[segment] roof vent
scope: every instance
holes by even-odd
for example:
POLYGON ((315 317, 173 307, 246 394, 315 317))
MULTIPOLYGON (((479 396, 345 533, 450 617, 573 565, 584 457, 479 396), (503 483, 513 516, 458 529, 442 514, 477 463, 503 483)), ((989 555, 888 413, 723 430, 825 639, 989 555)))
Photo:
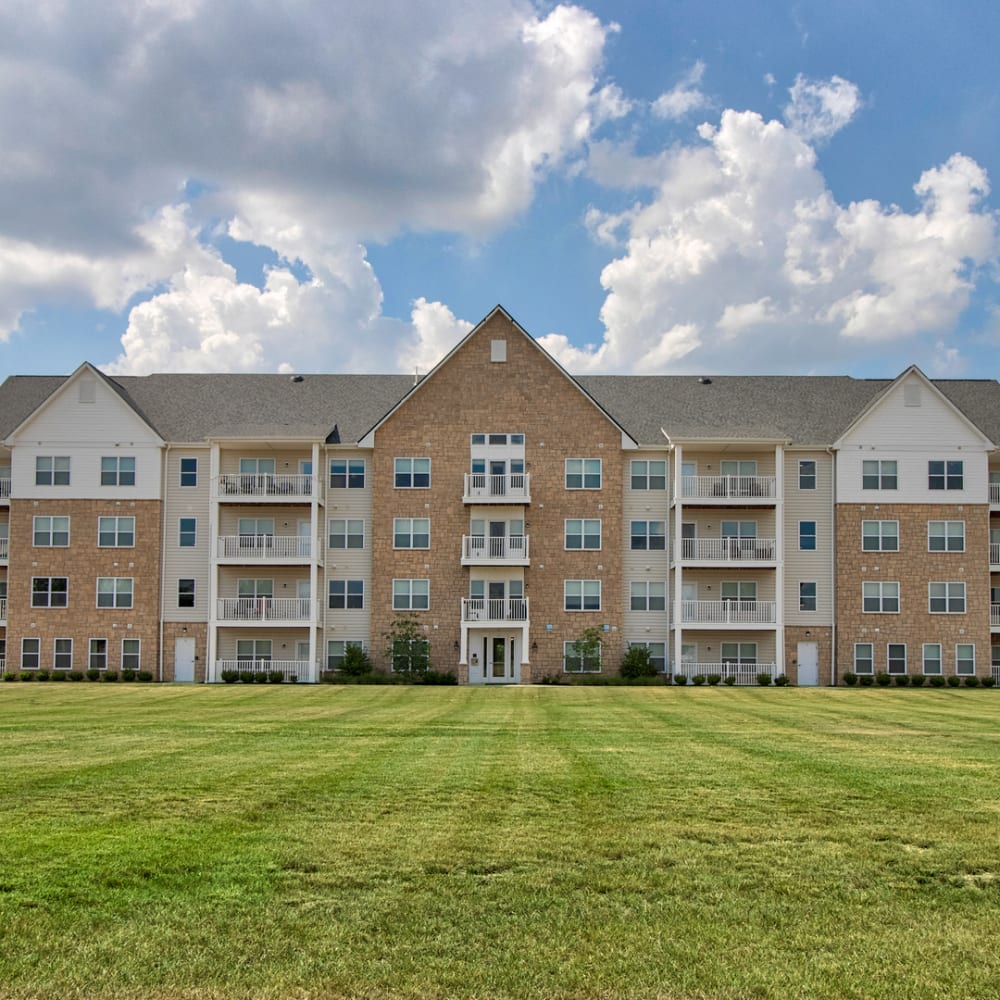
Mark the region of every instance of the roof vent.
POLYGON ((712 379, 708 377, 700 377, 698 381, 700 384, 707 385, 712 384, 712 379))
POLYGON ((304 381, 304 377, 300 374, 296 374, 291 376, 291 381, 294 383, 300 383, 304 381))

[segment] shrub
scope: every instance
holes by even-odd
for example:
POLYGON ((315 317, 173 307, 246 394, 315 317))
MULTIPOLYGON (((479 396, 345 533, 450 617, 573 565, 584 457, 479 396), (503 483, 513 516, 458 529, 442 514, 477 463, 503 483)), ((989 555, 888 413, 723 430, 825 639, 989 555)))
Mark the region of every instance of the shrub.
POLYGON ((122 670, 122 681, 127 682, 133 682, 136 677, 136 671, 130 668, 126 668, 122 670))
POLYGON ((117 671, 113 670, 106 670, 104 674, 104 682, 117 682, 119 679, 119 675, 117 671))
POLYGON ((3 674, 3 678, 4 682, 13 682, 17 680, 17 673, 9 671, 3 674))
POLYGON ((448 686, 457 685, 458 681, 457 675, 453 672, 430 670, 423 672, 422 683, 426 685, 439 685, 448 686))
POLYGON ((19 675, 22 682, 30 682, 35 681, 36 677, 34 671, 26 671, 22 670, 19 675))
POLYGON ((722 679, 722 676, 718 674, 711 674, 707 676, 707 683, 712 686, 719 685, 722 679))
POLYGON ((284 675, 283 671, 277 670, 273 670, 268 673, 268 679, 271 684, 279 684, 284 682, 284 675))
POLYGON ((415 619, 403 617, 395 620, 383 637, 386 642, 386 656, 394 672, 418 674, 428 670, 430 663, 430 644, 423 625, 415 619))
POLYGON ((979 678, 974 675, 971 675, 964 678, 965 687, 966 686, 971 688, 979 686, 980 681, 979 678))
POLYGON ((86 672, 86 676, 87 680, 91 682, 95 682, 99 681, 101 674, 101 670, 94 668, 89 668, 86 672))
POLYGON ((993 688, 996 682, 992 675, 988 675, 982 678, 981 685, 986 688, 993 688))
POLYGON ((869 674, 865 675, 859 675, 859 685, 869 687, 874 685, 874 677, 869 674))
POLYGON ((875 680, 877 685, 882 687, 889 686, 892 681, 892 676, 885 672, 880 672, 876 674, 875 680))
POLYGON ((772 681, 771 675, 768 673, 757 673, 756 679, 759 686, 769 686, 772 681))
POLYGON ((848 686, 856 686, 858 682, 858 675, 850 671, 844 673, 843 678, 843 683, 848 686))
POLYGON ((51 676, 48 670, 40 669, 37 674, 37 680, 41 682, 45 682, 49 681, 51 676))
POLYGON ((657 673, 656 665, 652 662, 649 650, 646 646, 633 645, 628 648, 621 662, 620 673, 621 677, 631 679, 645 677, 654 677, 657 673))
POLYGON ((953 687, 959 687, 961 683, 961 678, 956 675, 952 675, 947 678, 947 682, 948 686, 953 687))
POLYGON ((221 680, 225 683, 230 684, 237 682, 240 678, 240 671, 233 669, 222 670, 220 676, 221 680))
POLYGON ((920 687, 924 685, 926 681, 925 675, 921 674, 914 674, 910 679, 910 685, 914 687, 920 687))
POLYGON ((552 673, 554 674, 543 675, 539 677, 536 683, 544 685, 560 685, 563 681, 563 675, 559 673, 552 673))
POLYGON ((932 675, 929 679, 930 685, 936 688, 940 688, 945 686, 946 682, 944 677, 940 675, 932 675))
POLYGON ((789 686, 790 682, 788 677, 784 674, 776 676, 773 683, 777 686, 789 686))
POLYGON ((253 675, 254 682, 259 684, 263 684, 268 682, 268 672, 264 671, 260 671, 253 675))
POLYGON ((697 686, 701 686, 705 684, 706 680, 705 676, 701 674, 697 674, 692 677, 692 683, 697 686))
POLYGON ((896 686, 903 687, 907 686, 910 682, 910 677, 906 674, 894 675, 894 682, 896 686))
POLYGON ((71 670, 65 673, 69 681, 80 682, 85 678, 83 672, 78 670, 71 670))
POLYGON ((340 666, 340 672, 347 676, 359 676, 370 674, 373 668, 370 658, 363 648, 359 645, 352 643, 346 646, 343 661, 340 666))
POLYGON ((686 685, 688 679, 686 675, 678 674, 673 676, 673 680, 674 684, 681 685, 686 685))
POLYGON ((289 683, 297 683, 298 679, 297 675, 292 674, 294 675, 289 675, 288 680, 289 683))
POLYGON ((49 679, 53 682, 63 682, 67 680, 66 672, 62 670, 53 671, 49 679))
POLYGON ((153 674, 149 671, 143 670, 139 670, 136 675, 139 682, 148 683, 152 682, 153 678, 153 674))
POLYGON ((725 676, 724 683, 728 686, 734 686, 736 683, 736 677, 732 675, 725 676))
POLYGON ((255 676, 252 671, 240 671, 240 681, 245 684, 250 684, 254 683, 255 676))

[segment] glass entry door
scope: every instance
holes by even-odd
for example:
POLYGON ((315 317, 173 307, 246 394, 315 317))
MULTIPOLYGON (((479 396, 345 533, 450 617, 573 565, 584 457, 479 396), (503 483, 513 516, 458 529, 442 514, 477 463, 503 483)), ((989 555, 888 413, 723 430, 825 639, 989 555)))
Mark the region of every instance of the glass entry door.
POLYGON ((488 683, 513 682, 513 639, 507 636, 490 635, 483 638, 483 650, 484 680, 488 683))

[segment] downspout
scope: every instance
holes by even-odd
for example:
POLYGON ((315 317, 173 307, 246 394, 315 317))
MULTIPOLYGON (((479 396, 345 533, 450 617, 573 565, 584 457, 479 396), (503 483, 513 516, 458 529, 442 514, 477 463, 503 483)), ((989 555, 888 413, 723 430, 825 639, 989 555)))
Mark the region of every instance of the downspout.
POLYGON ((836 520, 836 498, 837 492, 836 467, 836 454, 833 448, 828 447, 826 451, 831 457, 831 552, 832 556, 830 565, 831 613, 831 651, 830 686, 836 686, 837 638, 836 632, 838 599, 837 592, 837 570, 838 546, 836 520))
POLYGON ((161 469, 161 526, 160 577, 159 586, 160 594, 158 683, 163 683, 164 663, 164 634, 165 590, 164 582, 167 522, 166 513, 166 483, 168 482, 169 456, 171 445, 167 442, 161 469))

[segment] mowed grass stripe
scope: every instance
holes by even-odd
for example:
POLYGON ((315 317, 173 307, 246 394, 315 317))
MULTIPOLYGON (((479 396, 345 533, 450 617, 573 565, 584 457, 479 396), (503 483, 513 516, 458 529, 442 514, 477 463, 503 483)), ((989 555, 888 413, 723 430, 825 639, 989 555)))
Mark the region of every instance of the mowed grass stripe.
POLYGON ((149 997, 323 996, 886 997, 991 996, 1000 973, 991 940, 998 901, 996 771, 1000 700, 992 692, 604 689, 214 688, 38 688, 0 687, 0 787, 5 817, 0 869, 0 996, 149 997))

